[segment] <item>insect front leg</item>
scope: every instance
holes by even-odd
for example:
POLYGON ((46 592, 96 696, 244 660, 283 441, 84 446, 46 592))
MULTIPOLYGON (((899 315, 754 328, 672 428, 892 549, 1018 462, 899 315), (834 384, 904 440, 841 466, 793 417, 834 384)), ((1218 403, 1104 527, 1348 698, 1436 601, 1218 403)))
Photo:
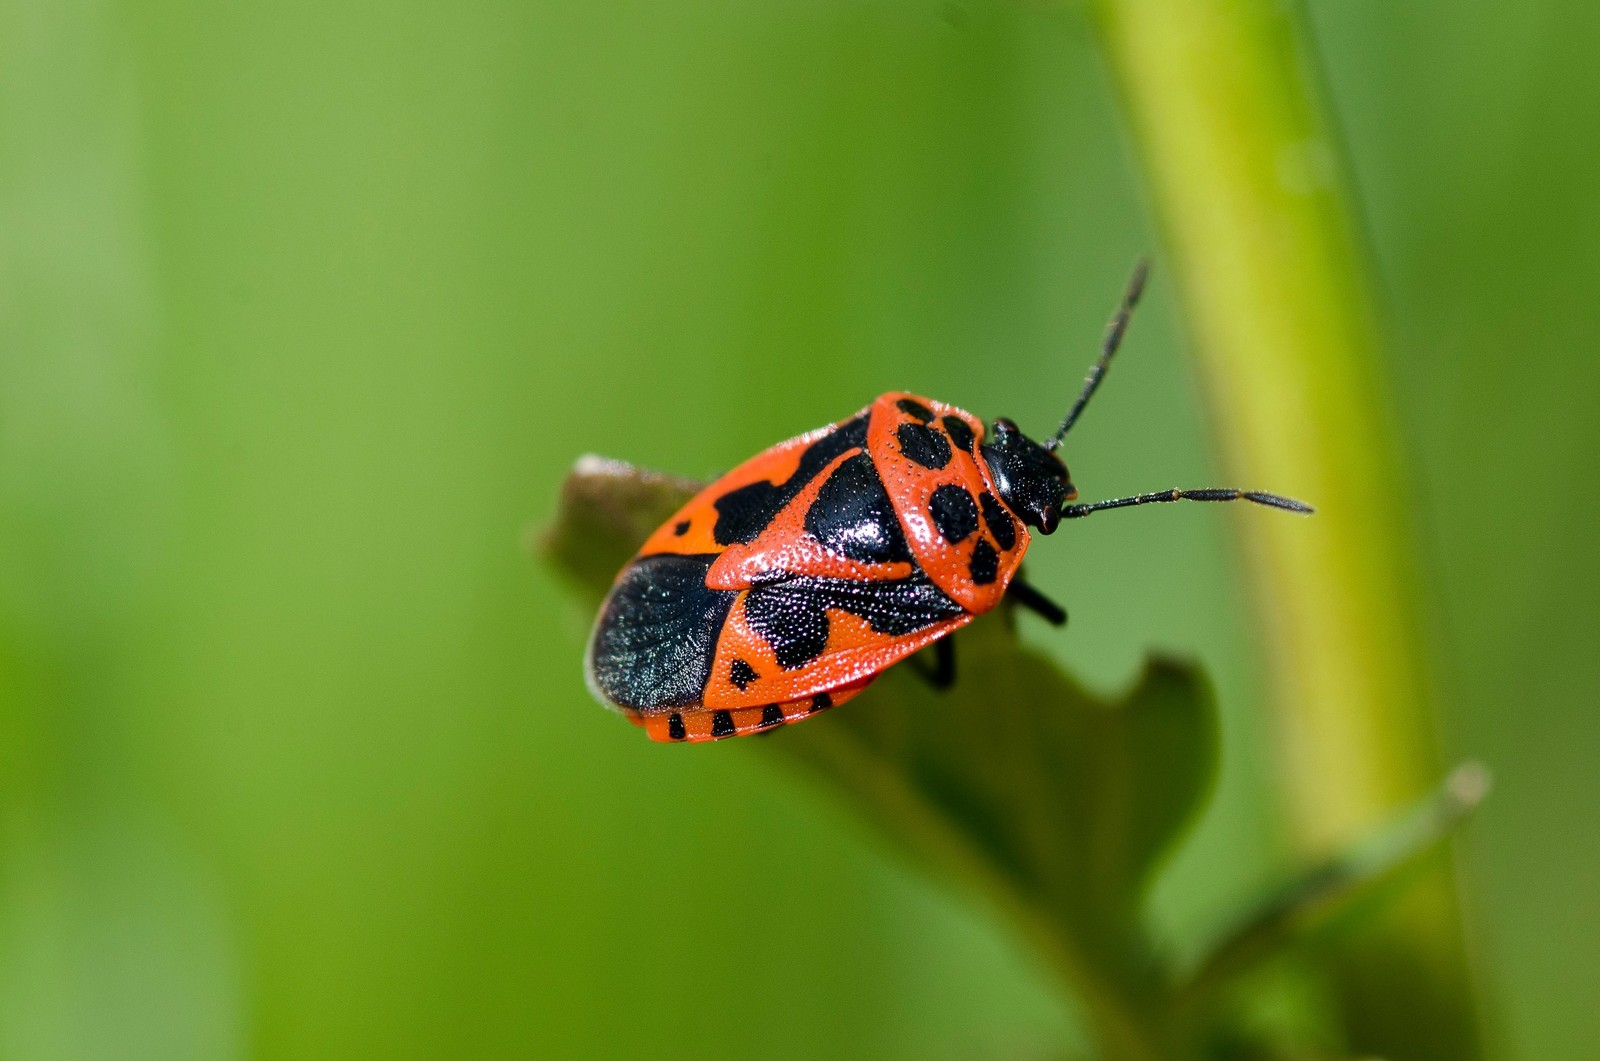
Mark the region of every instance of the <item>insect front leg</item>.
POLYGON ((1068 617, 1065 609, 1033 587, 1019 578, 1014 578, 1009 587, 1008 594, 1018 605, 1026 608, 1057 627, 1066 625, 1068 617))

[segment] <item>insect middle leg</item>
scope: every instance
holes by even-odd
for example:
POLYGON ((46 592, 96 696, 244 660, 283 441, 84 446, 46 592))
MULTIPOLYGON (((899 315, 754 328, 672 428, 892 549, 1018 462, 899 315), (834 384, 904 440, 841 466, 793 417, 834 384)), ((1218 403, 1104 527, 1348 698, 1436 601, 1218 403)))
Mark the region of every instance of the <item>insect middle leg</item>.
POLYGON ((953 636, 946 636, 933 643, 930 648, 934 655, 932 668, 922 665, 920 659, 914 659, 912 665, 915 672, 937 690, 943 691, 953 686, 956 676, 956 668, 953 636))

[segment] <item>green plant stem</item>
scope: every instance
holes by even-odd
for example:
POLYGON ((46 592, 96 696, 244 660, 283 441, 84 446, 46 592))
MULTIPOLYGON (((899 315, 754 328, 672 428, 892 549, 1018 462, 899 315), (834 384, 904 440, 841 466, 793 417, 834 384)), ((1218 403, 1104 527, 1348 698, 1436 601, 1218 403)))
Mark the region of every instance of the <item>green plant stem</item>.
MULTIPOLYGON (((1268 0, 1097 0, 1096 14, 1161 219, 1228 469, 1245 487, 1281 490, 1313 502, 1319 514, 1312 520, 1240 518, 1272 678, 1280 770, 1295 840, 1305 858, 1319 858, 1337 850, 1424 793, 1439 773, 1394 442, 1378 380, 1378 349, 1363 267, 1346 200, 1337 148, 1319 109, 1317 87, 1292 6, 1268 0)), ((1454 883, 1445 859, 1435 859, 1431 871, 1341 956, 1335 977, 1352 1049, 1408 1058, 1469 1058, 1479 1053, 1454 883)))
POLYGON ((1470 762, 1458 767, 1431 796, 1352 848, 1309 867, 1268 896, 1204 950, 1205 959, 1182 984, 1179 1006, 1191 1006, 1207 998, 1255 963, 1284 952, 1298 940, 1330 928, 1342 912, 1362 901, 1413 864, 1417 857, 1448 836, 1481 801, 1489 788, 1489 775, 1480 763, 1470 762))

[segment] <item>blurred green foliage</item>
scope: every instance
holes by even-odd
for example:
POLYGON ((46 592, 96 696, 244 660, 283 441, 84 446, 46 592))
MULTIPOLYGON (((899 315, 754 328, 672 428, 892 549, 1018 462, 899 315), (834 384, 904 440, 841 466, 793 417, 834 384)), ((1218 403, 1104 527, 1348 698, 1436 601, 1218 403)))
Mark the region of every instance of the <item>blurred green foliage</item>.
MULTIPOLYGON (((840 806, 745 744, 661 750, 587 699, 578 664, 588 617, 519 547, 524 527, 547 517, 571 458, 590 449, 699 477, 901 386, 1035 426, 1060 416, 1133 256, 1156 246, 1095 42, 1076 11, 984 2, 372 3, 210 6, 158 0, 0 0, 0 1056, 9 1058, 433 1056, 1056 1057, 1079 1040, 1036 969, 983 919, 904 871, 840 806)), ((1352 1, 1308 10, 1367 219, 1387 316, 1394 406, 1406 448, 1451 752, 1482 755, 1500 782, 1462 851, 1493 1041, 1510 1058, 1600 1054, 1597 787, 1588 752, 1600 739, 1592 602, 1600 592, 1599 503, 1584 479, 1600 440, 1600 363, 1587 350, 1600 326, 1600 151, 1593 143, 1600 11, 1565 0, 1508 5, 1352 1)), ((1072 608, 1071 630, 1031 638, 1101 690, 1126 687, 1151 645, 1204 659, 1223 711, 1218 796, 1155 895, 1158 922, 1177 931, 1205 924, 1282 865, 1256 669, 1224 516, 1205 508, 1085 522, 1036 549, 1032 577, 1072 608)), ((1067 457, 1087 495, 1211 478, 1169 290, 1160 287, 1067 457)), ((1280 1010, 1306 998, 1286 973, 1280 1010)))

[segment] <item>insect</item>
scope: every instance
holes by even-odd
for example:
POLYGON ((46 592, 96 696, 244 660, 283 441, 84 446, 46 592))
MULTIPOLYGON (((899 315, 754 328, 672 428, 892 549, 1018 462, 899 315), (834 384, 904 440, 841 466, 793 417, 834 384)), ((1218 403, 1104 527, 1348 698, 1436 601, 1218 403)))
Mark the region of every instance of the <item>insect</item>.
POLYGON ((887 393, 850 418, 778 444, 743 463, 704 489, 654 532, 618 575, 599 612, 585 658, 591 690, 659 741, 696 742, 761 732, 808 717, 856 696, 888 667, 932 644, 937 656, 930 678, 940 686, 955 678, 950 635, 1006 596, 1059 626, 1066 612, 1017 576, 1034 531, 1050 535, 1062 521, 1116 508, 1175 501, 1246 501, 1294 512, 1310 513, 1309 505, 1273 494, 1220 488, 1160 491, 1083 504, 1057 451, 1101 383, 1120 344, 1147 275, 1142 263, 1135 271, 1081 392, 1053 436, 1039 444, 1002 417, 989 426, 959 408, 908 393, 887 393))

